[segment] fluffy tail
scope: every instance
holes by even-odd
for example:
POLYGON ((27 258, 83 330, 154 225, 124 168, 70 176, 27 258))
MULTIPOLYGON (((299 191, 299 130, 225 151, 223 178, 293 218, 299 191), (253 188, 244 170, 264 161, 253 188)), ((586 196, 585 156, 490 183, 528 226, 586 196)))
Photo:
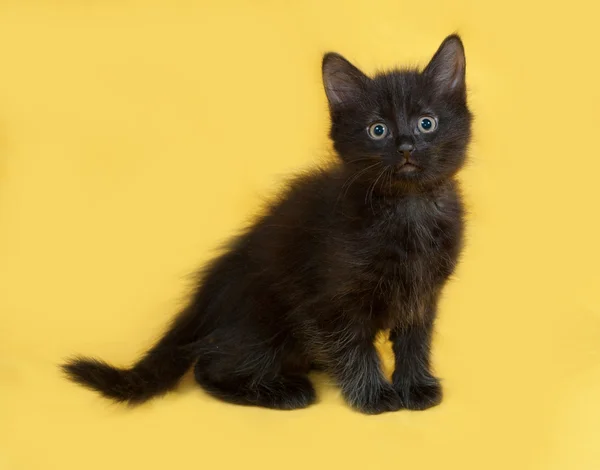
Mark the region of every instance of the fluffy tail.
POLYGON ((142 403, 152 397, 163 394, 177 385, 179 380, 191 366, 194 360, 189 347, 197 338, 198 327, 193 308, 189 307, 179 316, 171 327, 158 343, 146 353, 144 357, 131 368, 127 369, 116 368, 100 360, 85 358, 75 358, 62 365, 62 369, 71 380, 93 390, 100 392, 104 396, 118 402, 126 402, 130 404, 142 403))

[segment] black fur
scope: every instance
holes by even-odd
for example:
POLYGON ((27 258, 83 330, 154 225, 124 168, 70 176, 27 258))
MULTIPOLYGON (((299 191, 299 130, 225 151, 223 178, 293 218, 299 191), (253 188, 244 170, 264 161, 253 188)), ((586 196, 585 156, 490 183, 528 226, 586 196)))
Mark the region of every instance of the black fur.
POLYGON ((63 366, 70 378, 115 400, 137 403, 173 388, 188 368, 195 364, 195 378, 210 394, 233 403, 283 409, 305 408, 316 400, 315 391, 306 374, 316 366, 336 379, 348 404, 363 412, 372 414, 404 408, 424 409, 441 402, 440 382, 431 373, 429 363, 431 334, 441 289, 455 267, 460 250, 463 230, 463 210, 455 176, 464 162, 470 136, 471 116, 466 103, 464 50, 459 37, 449 35, 424 71, 396 70, 369 78, 336 53, 324 55, 323 77, 331 114, 331 137, 340 160, 329 168, 316 170, 293 180, 281 198, 206 269, 192 301, 159 343, 131 369, 117 369, 96 360, 76 359, 63 366), (373 344, 377 332, 390 329, 396 363, 392 384, 382 374, 379 357, 373 344), (375 122, 383 122, 391 132, 381 140, 370 138, 368 128, 375 122), (437 118, 438 128, 429 134, 418 131, 422 114, 437 118))

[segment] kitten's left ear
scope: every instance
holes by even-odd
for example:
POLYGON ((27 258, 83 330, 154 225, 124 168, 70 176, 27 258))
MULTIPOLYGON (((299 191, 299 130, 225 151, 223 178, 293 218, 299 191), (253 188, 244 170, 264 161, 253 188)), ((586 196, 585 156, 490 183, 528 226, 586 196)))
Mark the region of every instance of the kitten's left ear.
POLYGON ((461 40, 458 35, 451 35, 446 38, 441 45, 423 72, 423 74, 431 84, 437 94, 458 96, 464 99, 466 95, 465 73, 466 69, 466 62, 464 48, 461 40))

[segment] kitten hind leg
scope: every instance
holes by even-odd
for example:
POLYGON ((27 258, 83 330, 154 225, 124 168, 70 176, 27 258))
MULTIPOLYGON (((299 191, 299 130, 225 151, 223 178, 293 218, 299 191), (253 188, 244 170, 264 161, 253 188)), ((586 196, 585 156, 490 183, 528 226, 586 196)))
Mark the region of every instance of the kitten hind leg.
POLYGON ((290 341, 276 344, 268 344, 258 338, 252 339, 247 338, 243 341, 230 341, 229 337, 224 343, 212 344, 199 355, 199 359, 194 369, 196 381, 212 396, 231 403, 285 410, 304 408, 316 402, 316 391, 308 378, 309 362, 290 341))
POLYGON ((195 377, 198 383, 211 395, 222 400, 235 404, 255 406, 284 410, 304 408, 310 405, 316 401, 316 391, 306 375, 273 375, 269 377, 246 375, 230 375, 216 378, 207 373, 202 363, 195 366, 195 377))

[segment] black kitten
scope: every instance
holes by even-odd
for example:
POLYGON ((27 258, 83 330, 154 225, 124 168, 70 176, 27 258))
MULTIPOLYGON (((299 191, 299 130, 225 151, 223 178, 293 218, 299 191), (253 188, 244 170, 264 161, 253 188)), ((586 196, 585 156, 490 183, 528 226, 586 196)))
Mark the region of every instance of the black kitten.
POLYGON ((340 160, 334 166, 295 179, 281 199, 207 267, 193 299, 160 341, 131 369, 118 369, 94 359, 76 359, 62 367, 72 379, 120 402, 139 403, 174 387, 187 369, 195 363, 195 380, 211 394, 229 402, 281 409, 305 408, 317 399, 307 373, 314 367, 325 371, 337 381, 348 403, 365 414, 405 409, 425 409, 441 402, 440 382, 431 374, 429 362, 431 334, 440 292, 455 267, 460 250, 463 228, 463 211, 455 175, 463 164, 470 136, 471 116, 466 102, 464 49, 458 36, 452 35, 444 41, 424 71, 400 70, 368 77, 339 55, 330 53, 323 58, 323 78, 331 114, 331 137, 340 160), (391 384, 383 375, 374 342, 377 332, 390 329, 396 365, 391 384))

